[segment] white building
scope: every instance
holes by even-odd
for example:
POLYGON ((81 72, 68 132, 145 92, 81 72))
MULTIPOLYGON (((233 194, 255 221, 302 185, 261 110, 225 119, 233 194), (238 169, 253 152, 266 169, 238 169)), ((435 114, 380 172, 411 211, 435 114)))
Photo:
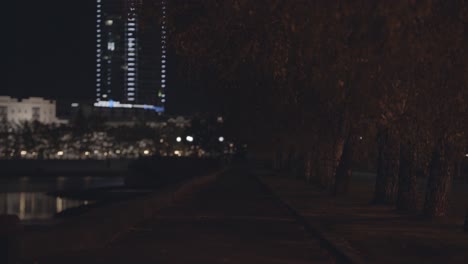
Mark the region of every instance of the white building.
POLYGON ((30 122, 34 121, 38 121, 45 124, 60 123, 56 116, 56 102, 53 100, 47 100, 43 98, 37 97, 32 97, 24 99, 18 99, 7 96, 0 96, 0 120, 6 120, 9 122, 18 123, 26 121, 30 122))

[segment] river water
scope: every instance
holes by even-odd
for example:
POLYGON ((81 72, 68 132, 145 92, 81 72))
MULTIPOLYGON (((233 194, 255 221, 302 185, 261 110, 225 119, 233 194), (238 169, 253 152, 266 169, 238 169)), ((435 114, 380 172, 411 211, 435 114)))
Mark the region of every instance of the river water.
POLYGON ((6 178, 0 179, 0 214, 12 214, 17 215, 23 223, 35 223, 53 219, 56 214, 68 209, 93 203, 95 201, 79 200, 73 200, 47 195, 48 192, 65 191, 77 191, 103 187, 124 186, 124 179, 121 177, 94 177, 90 176, 82 177, 77 177, 72 177, 35 178, 31 177, 6 178))

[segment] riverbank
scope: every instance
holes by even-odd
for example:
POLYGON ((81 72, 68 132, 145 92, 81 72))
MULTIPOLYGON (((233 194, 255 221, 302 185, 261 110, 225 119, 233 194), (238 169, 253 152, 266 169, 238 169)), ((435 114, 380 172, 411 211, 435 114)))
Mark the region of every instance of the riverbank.
POLYGON ((1 170, 0 177, 3 178, 23 176, 32 177, 43 177, 72 176, 106 176, 110 177, 119 176, 125 176, 128 172, 129 166, 133 160, 125 159, 93 160, 35 160, 20 159, 16 160, 0 160, 0 166, 1 170))
POLYGON ((46 231, 41 230, 37 231, 24 233, 20 236, 21 246, 21 255, 24 261, 32 261, 41 256, 54 256, 62 252, 72 252, 80 250, 86 250, 103 247, 110 241, 123 232, 127 231, 133 226, 151 217, 159 210, 170 205, 175 201, 214 180, 221 173, 221 169, 204 175, 196 175, 176 184, 167 186, 150 194, 132 199, 111 204, 108 206, 100 208, 95 208, 77 217, 71 218, 57 226, 46 231))

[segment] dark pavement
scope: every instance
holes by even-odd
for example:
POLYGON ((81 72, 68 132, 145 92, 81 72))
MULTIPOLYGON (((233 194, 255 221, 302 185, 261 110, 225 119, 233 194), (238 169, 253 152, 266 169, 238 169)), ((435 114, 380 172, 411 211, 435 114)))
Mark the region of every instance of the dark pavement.
POLYGON ((331 263, 328 254, 320 248, 319 242, 308 235, 284 206, 274 199, 261 185, 258 181, 238 168, 222 175, 216 181, 191 195, 183 198, 171 207, 161 211, 152 219, 135 227, 119 236, 104 249, 81 252, 69 253, 40 260, 36 263, 257 263, 331 263))

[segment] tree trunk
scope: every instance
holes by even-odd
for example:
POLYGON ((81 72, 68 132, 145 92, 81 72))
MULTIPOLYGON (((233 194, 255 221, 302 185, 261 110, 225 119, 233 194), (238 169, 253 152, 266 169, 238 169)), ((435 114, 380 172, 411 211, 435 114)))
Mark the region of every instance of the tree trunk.
POLYGON ((322 159, 323 154, 319 151, 321 150, 316 150, 314 158, 314 165, 312 181, 313 182, 318 185, 321 184, 321 180, 322 174, 321 176, 323 166, 322 159))
POLYGON ((346 141, 344 137, 339 137, 335 143, 333 155, 333 158, 331 166, 329 173, 330 180, 328 185, 331 191, 334 192, 336 181, 337 170, 339 166, 342 159, 346 141))
POLYGON ((379 151, 378 160, 378 164, 373 204, 391 204, 395 202, 396 194, 397 194, 398 182, 400 147, 399 138, 397 134, 389 129, 379 131, 378 141, 379 151))
POLYGON ((412 146, 408 142, 400 145, 400 155, 399 174, 397 206, 398 210, 410 212, 416 211, 417 203, 416 196, 417 182, 417 178, 414 172, 414 158, 412 146))
POLYGON ((466 212, 464 224, 464 231, 467 232, 468 232, 468 210, 467 208, 466 212))
POLYGON ((282 156, 282 152, 280 148, 277 148, 275 152, 274 162, 273 167, 275 171, 280 171, 282 167, 282 160, 283 160, 282 156))
POLYGON ((290 149, 287 153, 285 165, 285 170, 289 176, 293 170, 293 166, 295 157, 295 153, 294 149, 290 149))
POLYGON ((286 148, 282 148, 280 153, 279 156, 279 171, 282 172, 287 172, 288 168, 288 160, 289 154, 286 148))
POLYGON ((327 189, 329 185, 330 180, 329 171, 331 171, 331 158, 330 149, 328 149, 323 146, 321 146, 318 152, 317 173, 318 178, 317 178, 319 185, 325 189, 327 189))
POLYGON ((312 173, 313 167, 312 165, 313 161, 312 153, 311 151, 307 151, 305 155, 304 164, 304 176, 307 183, 310 183, 312 177, 312 173))
POLYGON ((326 151, 321 152, 322 156, 321 163, 322 170, 321 168, 320 173, 321 184, 326 190, 332 192, 335 185, 336 170, 341 158, 343 151, 344 143, 344 139, 340 138, 333 144, 333 149, 326 151))
POLYGON ((334 155, 334 169, 336 170, 338 167, 342 159, 343 153, 345 147, 345 143, 347 143, 347 140, 343 137, 339 137, 336 142, 335 144, 334 155))
POLYGON ((327 178, 327 167, 328 153, 324 152, 323 149, 320 149, 318 154, 317 161, 317 183, 322 187, 326 187, 327 178))
POLYGON ((452 160, 449 158, 448 147, 447 143, 443 142, 437 144, 432 156, 429 168, 429 176, 423 213, 426 216, 430 218, 446 216, 448 208, 449 198, 453 176, 453 171, 452 160))
POLYGON ((463 165, 462 161, 457 161, 455 164, 455 172, 454 179, 458 179, 463 180, 462 177, 462 163, 463 165))
POLYGON ((297 153, 294 157, 293 161, 292 174, 294 178, 299 179, 304 179, 304 154, 300 153, 297 153))
POLYGON ((340 195, 348 193, 349 189, 349 184, 351 176, 352 149, 351 140, 349 136, 343 146, 342 154, 335 174, 335 183, 333 191, 333 195, 340 195))

